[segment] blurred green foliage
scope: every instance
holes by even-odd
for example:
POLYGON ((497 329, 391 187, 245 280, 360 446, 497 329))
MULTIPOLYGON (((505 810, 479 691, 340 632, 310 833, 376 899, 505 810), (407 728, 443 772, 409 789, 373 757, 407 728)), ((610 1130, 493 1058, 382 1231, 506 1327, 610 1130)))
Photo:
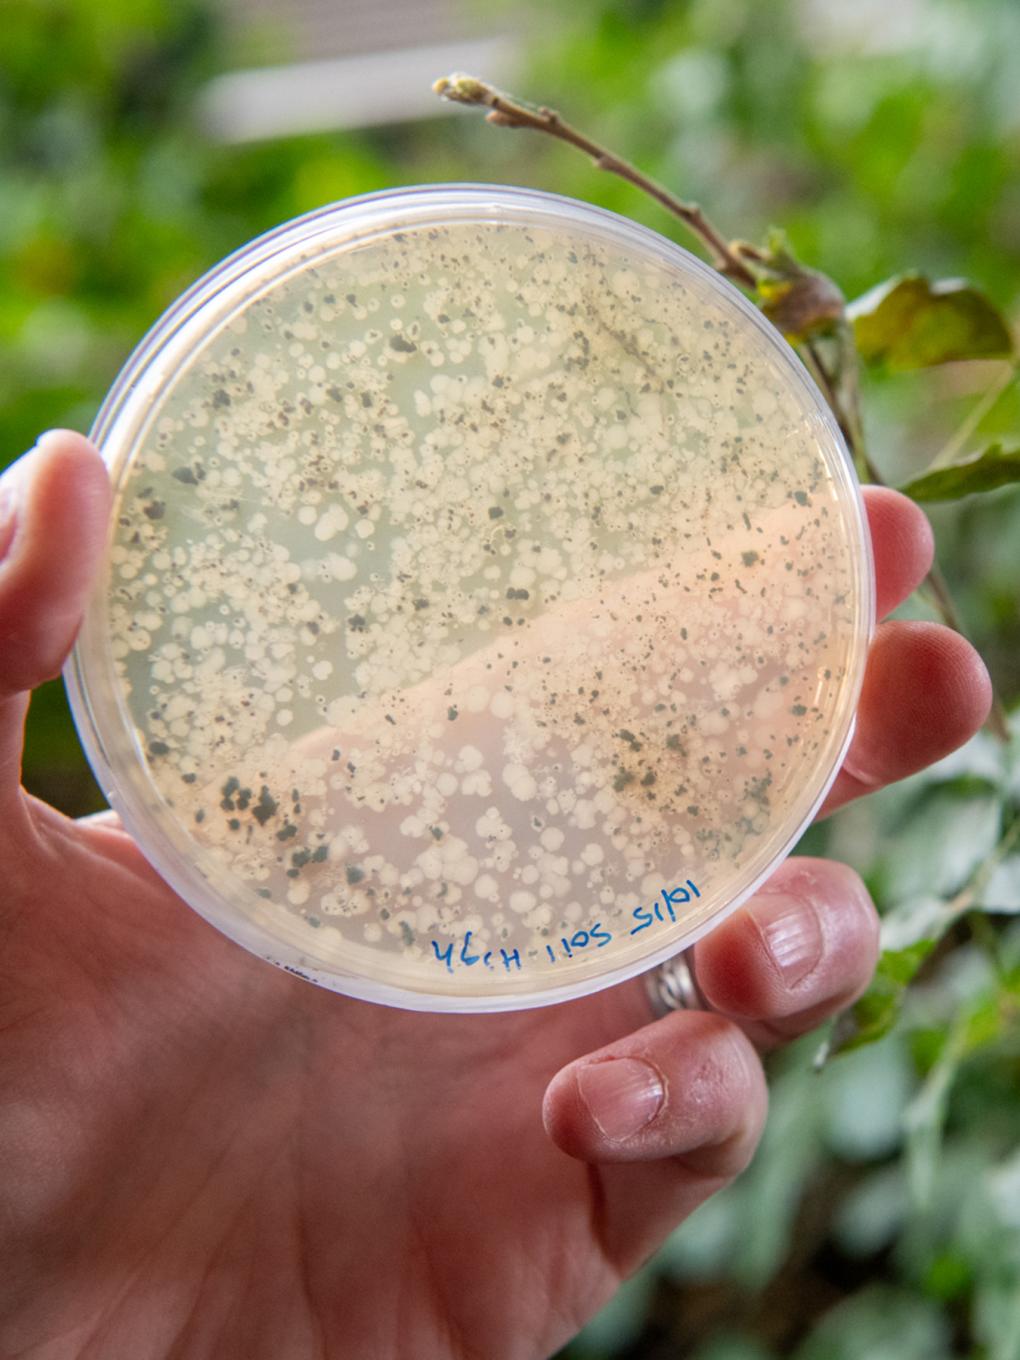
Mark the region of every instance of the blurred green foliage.
MULTIPOLYGON (((229 63, 230 47, 214 8, 202 0, 11 0, 4 6, 0 69, 0 461, 9 462, 52 425, 89 429, 105 391, 142 335, 181 291, 225 255, 265 230, 328 201, 414 178, 371 139, 331 136, 241 147, 217 146, 198 127, 193 110, 201 85, 229 63)), ((104 804, 81 757, 58 682, 39 691, 29 718, 26 786, 72 813, 94 811, 104 804)))
POLYGON ((885 1037, 812 1070, 820 1048, 815 1035, 772 1061, 771 1120, 750 1171, 682 1226, 643 1273, 565 1353, 564 1360, 687 1360, 949 1360, 953 1357, 1013 1360, 1020 1354, 1020 925, 1017 919, 1020 860, 1014 850, 989 871, 989 853, 1001 837, 1004 807, 1017 805, 1020 777, 1015 755, 985 734, 935 767, 848 809, 810 835, 810 849, 854 863, 885 910, 886 944, 907 955, 913 942, 933 929, 933 915, 981 878, 969 906, 960 899, 960 912, 915 985, 883 1015, 876 1002, 876 1024, 885 1037), (981 901, 997 922, 970 909, 981 901))
MULTIPOLYGON (((1020 763, 985 734, 935 769, 854 807, 808 834, 803 848, 855 864, 886 914, 887 962, 856 1025, 883 1039, 811 1071, 816 1039, 775 1060, 772 1122, 752 1171, 699 1212, 565 1353, 565 1360, 773 1360, 936 1360, 957 1356, 1018 1360, 1020 1349, 1020 850, 1010 838, 1020 804, 1020 763)), ((553 106, 686 197, 699 200, 727 234, 757 241, 778 224, 800 259, 832 276, 850 298, 908 270, 936 279, 964 275, 1015 321, 1020 288, 1020 15, 1013 0, 912 0, 900 7, 821 0, 558 0, 529 12, 530 53, 520 93, 553 106)), ((487 179, 559 190, 626 213, 689 245, 680 227, 628 185, 597 172, 573 151, 524 132, 493 130, 471 115, 361 134, 320 136, 231 148, 213 143, 194 119, 195 97, 205 80, 232 63, 232 42, 206 0, 6 0, 0 57, 0 451, 9 461, 49 425, 86 427, 131 348, 182 288, 251 236, 324 202, 388 185, 449 179, 487 179)), ((1020 397, 997 360, 898 374, 876 369, 866 377, 864 409, 871 454, 889 482, 918 477, 993 383, 1004 388, 957 451, 1020 447, 1020 397)), ((942 561, 965 622, 1008 705, 1020 700, 1019 491, 1006 488, 933 509, 942 561)), ((28 785, 74 815, 99 806, 55 683, 35 697, 25 766, 28 785)))

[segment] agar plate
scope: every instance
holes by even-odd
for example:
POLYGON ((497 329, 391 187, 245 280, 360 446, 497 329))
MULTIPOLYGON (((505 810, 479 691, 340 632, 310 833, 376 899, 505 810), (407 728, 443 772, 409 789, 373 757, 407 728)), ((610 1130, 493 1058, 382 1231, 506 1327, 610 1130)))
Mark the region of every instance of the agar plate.
POLYGON ((210 272, 160 320, 119 376, 92 431, 110 470, 116 499, 106 557, 67 676, 78 728, 106 795, 157 870, 209 922, 258 955, 348 995, 424 1010, 502 1010, 565 1000, 630 977, 691 943, 748 896, 794 844, 830 785, 849 741, 873 617, 872 565, 859 489, 835 423, 789 347, 748 301, 685 250, 624 218, 563 197, 499 185, 435 185, 367 196, 314 212, 253 242, 210 272))

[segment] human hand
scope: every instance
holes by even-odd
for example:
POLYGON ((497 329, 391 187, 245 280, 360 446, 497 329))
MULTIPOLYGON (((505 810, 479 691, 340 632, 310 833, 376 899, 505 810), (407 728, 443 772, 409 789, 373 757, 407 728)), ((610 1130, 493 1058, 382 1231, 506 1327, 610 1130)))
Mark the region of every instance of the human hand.
MULTIPOLYGON (((410 1013, 336 996, 262 963, 213 930, 160 880, 112 815, 74 823, 21 791, 17 774, 27 690, 56 672, 70 646, 103 542, 109 498, 102 462, 82 437, 58 431, 5 476, 0 504, 0 848, 7 875, 0 920, 0 1355, 128 1360, 209 1354, 296 1360, 309 1356, 521 1359, 548 1355, 572 1336, 682 1219, 747 1164, 763 1123, 767 1098, 757 1050, 804 1032, 860 993, 875 962, 877 926, 865 889, 849 868, 820 860, 789 860, 751 902, 696 946, 697 977, 714 1013, 678 1012, 653 1022, 641 979, 549 1010, 471 1017, 410 1013)), ((824 810, 924 766, 964 741, 984 718, 990 695, 984 668, 966 641, 932 624, 884 623, 873 645, 855 740, 824 810)), ((882 614, 906 596, 926 571, 932 545, 924 516, 895 492, 868 492, 882 614)))

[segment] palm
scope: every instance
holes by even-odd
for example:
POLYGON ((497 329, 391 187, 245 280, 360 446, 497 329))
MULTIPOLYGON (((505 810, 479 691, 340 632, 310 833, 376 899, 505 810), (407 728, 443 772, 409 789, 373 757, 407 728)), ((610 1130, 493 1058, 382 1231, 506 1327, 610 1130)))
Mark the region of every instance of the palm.
POLYGON ((116 1335, 144 1326, 156 1300, 167 1340, 214 1328, 221 1310, 239 1309, 251 1331, 249 1354, 287 1355, 304 1330, 366 1355, 384 1325, 393 1328, 393 1354, 436 1354, 461 1332, 484 1354, 504 1354, 505 1336, 517 1335, 522 1356, 563 1342, 637 1261, 630 1253, 604 1255, 592 1169, 572 1160, 550 1143, 541 1123, 541 1096, 553 1073, 587 1047, 608 1042, 647 1018, 633 987, 547 1012, 469 1019, 409 1014, 330 995, 252 959, 183 908, 114 827, 72 824, 36 804, 30 851, 9 842, 4 855, 35 888, 7 943, 4 1063, 61 1095, 59 1109, 44 1104, 17 1137, 30 1160, 53 1157, 62 1174, 27 1210, 51 1224, 74 1218, 74 1231, 45 1254, 45 1275, 31 1284, 32 1303, 53 1333, 116 1335), (519 1288, 522 1271, 553 1293, 529 1296, 519 1288), (143 1263, 125 1289, 126 1266, 143 1263), (282 1295, 302 1302, 280 1310, 282 1295))
MULTIPOLYGON (((862 988, 875 955, 873 912, 851 874, 821 860, 778 872, 776 896, 733 917, 698 946, 698 975, 716 1008, 738 1018, 745 1033, 721 1016, 680 1011, 652 1025, 640 982, 548 1010, 474 1018, 413 1014, 346 999, 314 988, 249 956, 184 907, 113 820, 74 823, 20 792, 17 778, 24 691, 58 668, 72 637, 103 537, 108 500, 102 465, 85 441, 63 434, 25 461, 32 475, 0 575, 0 846, 6 887, 0 909, 0 1354, 128 1360, 202 1356, 479 1357, 530 1360, 563 1343, 687 1212, 742 1167, 765 1115, 761 1070, 744 1034, 765 1042, 803 1031, 862 988), (659 1071, 665 1096, 647 1128, 621 1140, 584 1101, 580 1075, 596 1066, 659 1071), (800 981, 780 982, 762 930, 777 919, 788 947, 791 906, 821 932, 819 961, 800 981)), ((836 783, 830 805, 925 764, 969 735, 988 707, 987 679, 967 644, 935 628, 886 624, 872 652, 851 764, 836 783)), ((923 572, 929 544, 917 513, 893 496, 869 501, 883 609, 905 595, 923 572)))

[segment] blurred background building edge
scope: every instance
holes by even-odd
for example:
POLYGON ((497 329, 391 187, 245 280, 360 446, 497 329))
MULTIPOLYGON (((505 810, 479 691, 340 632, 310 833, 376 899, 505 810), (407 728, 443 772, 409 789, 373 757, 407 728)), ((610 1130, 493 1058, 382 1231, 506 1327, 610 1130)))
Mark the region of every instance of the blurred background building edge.
POLYGON ((472 9, 453 0, 222 0, 225 21, 236 35, 241 53, 253 51, 263 59, 210 80, 199 98, 197 114, 203 128, 217 141, 232 144, 320 132, 339 131, 413 121, 462 110, 433 96, 430 86, 437 77, 458 70, 477 72, 498 83, 511 83, 520 62, 521 47, 511 12, 501 4, 472 9), (281 60, 264 49, 279 44, 281 60))
MULTIPOLYGON (((465 111, 438 99, 430 91, 436 76, 463 69, 498 84, 511 85, 525 63, 526 32, 537 16, 527 2, 513 5, 506 0, 218 0, 226 23, 232 31, 244 65, 211 79, 201 95, 197 111, 200 124, 216 142, 235 144, 298 135, 376 127, 465 111), (258 58, 245 63, 246 52, 258 58)), ((886 0, 858 0, 850 7, 841 0, 798 0, 802 22, 817 47, 877 52, 909 47, 921 23, 930 18, 928 0, 900 0, 891 9, 886 0)))
POLYGON ((432 95, 430 85, 439 75, 459 70, 481 71, 498 83, 509 83, 515 68, 516 44, 508 35, 449 42, 227 73, 211 81, 200 98, 198 112, 202 125, 218 142, 237 143, 310 133, 346 130, 410 121, 460 109, 432 95))

